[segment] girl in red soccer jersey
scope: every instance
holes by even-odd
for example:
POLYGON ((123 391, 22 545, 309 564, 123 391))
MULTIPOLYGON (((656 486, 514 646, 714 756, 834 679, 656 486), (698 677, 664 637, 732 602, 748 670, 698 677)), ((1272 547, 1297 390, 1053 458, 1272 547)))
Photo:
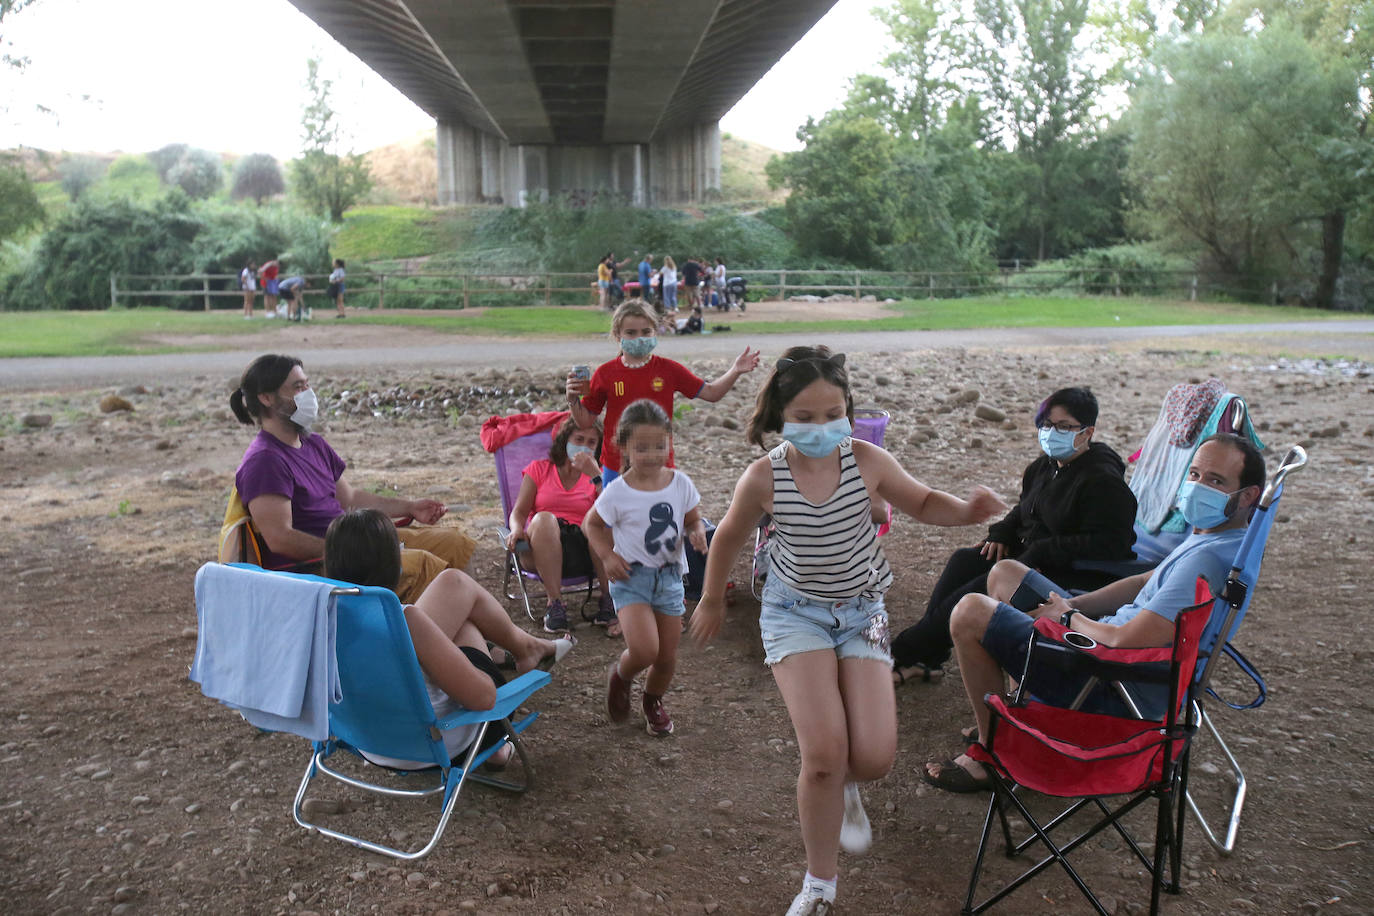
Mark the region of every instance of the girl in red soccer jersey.
MULTIPOLYGON (((597 367, 590 380, 578 379, 570 373, 567 377, 566 388, 570 408, 579 426, 588 426, 605 410, 602 453, 603 487, 619 476, 622 460, 616 433, 617 422, 623 410, 636 400, 647 399, 659 405, 670 418, 673 414, 674 393, 711 402, 717 402, 728 393, 741 375, 757 368, 760 351, 748 347, 737 357, 729 370, 714 380, 706 382, 680 363, 652 354, 657 339, 655 312, 642 299, 634 298, 621 303, 613 315, 610 337, 620 345, 620 356, 597 367)), ((671 454, 666 466, 674 467, 671 454)))

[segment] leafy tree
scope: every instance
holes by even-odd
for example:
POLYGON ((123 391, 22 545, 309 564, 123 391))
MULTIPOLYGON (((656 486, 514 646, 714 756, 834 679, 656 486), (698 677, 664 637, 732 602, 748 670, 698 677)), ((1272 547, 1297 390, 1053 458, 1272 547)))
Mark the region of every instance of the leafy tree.
POLYGON ((202 149, 189 149, 167 173, 166 179, 169 183, 180 188, 192 199, 204 199, 218 191, 222 184, 223 178, 222 164, 219 155, 202 149))
POLYGON ((231 195, 236 200, 251 198, 260 205, 264 199, 283 192, 285 188, 282 172, 275 158, 266 153, 255 153, 243 157, 236 163, 233 173, 231 195))
POLYGON ((772 187, 785 186, 793 190, 785 205, 792 232, 801 252, 861 264, 873 264, 879 249, 892 241, 896 211, 890 181, 897 141, 871 118, 833 113, 818 123, 810 119, 797 133, 806 148, 771 159, 766 168, 772 187))
POLYGON ((363 197, 373 185, 370 170, 364 158, 358 154, 340 154, 343 143, 342 131, 331 104, 332 81, 320 76, 318 59, 309 59, 306 84, 309 98, 302 117, 304 151, 302 157, 290 163, 294 191, 314 208, 327 213, 333 222, 341 222, 345 211, 363 197))
POLYGON ((87 190, 104 176, 108 165, 96 158, 89 156, 70 156, 59 164, 58 169, 61 187, 73 201, 78 200, 87 190))
POLYGON ((1221 269, 1259 281, 1311 263, 1303 251, 1320 251, 1313 301, 1317 305, 1330 306, 1340 268, 1347 208, 1370 201, 1369 181, 1359 179, 1374 164, 1365 135, 1368 117, 1351 116, 1361 110, 1356 72, 1341 60, 1323 56, 1291 26, 1279 21, 1253 34, 1216 32, 1162 47, 1152 59, 1156 69, 1136 92, 1130 117, 1135 133, 1129 168, 1140 195, 1142 223, 1161 238, 1199 245, 1221 269))
POLYGON ((155 166, 161 179, 165 182, 169 181, 169 173, 191 149, 186 143, 175 143, 167 145, 147 154, 148 158, 155 166))
POLYGON ((1026 211, 1032 233, 1028 241, 1037 260, 1064 252, 1073 245, 1072 216, 1064 207, 1073 204, 1079 179, 1073 168, 1076 150, 1095 128, 1092 107, 1101 82, 1089 66, 1088 0, 974 0, 971 16, 959 39, 963 63, 995 126, 1011 140, 1013 150, 1024 165, 1026 211))
POLYGON ((44 217, 44 210, 34 191, 26 172, 19 164, 0 158, 0 242, 20 234, 29 228, 40 223, 44 217))
MULTIPOLYGON (((0 32, 0 64, 14 70, 22 70, 30 62, 25 58, 14 56, 10 50, 10 43, 0 32)), ((25 8, 32 5, 35 0, 0 0, 0 26, 4 23, 7 18, 11 18, 25 8)))

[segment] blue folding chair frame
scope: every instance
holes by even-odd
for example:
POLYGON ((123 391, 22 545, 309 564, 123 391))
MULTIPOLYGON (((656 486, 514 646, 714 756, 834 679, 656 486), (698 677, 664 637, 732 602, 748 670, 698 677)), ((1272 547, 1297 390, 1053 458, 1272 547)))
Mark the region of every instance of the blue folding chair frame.
MULTIPOLYGON (((293 801, 293 817, 300 826, 373 852, 404 860, 420 859, 433 850, 443 834, 465 783, 470 780, 512 792, 524 792, 533 784, 534 772, 520 736, 539 715, 536 711, 512 722, 514 712, 550 680, 549 673, 535 669, 499 687, 493 709, 457 712, 440 719, 434 713, 399 600, 390 589, 361 587, 312 575, 299 577, 332 585, 336 608, 336 653, 342 700, 329 708, 329 740, 313 742, 311 758, 293 801), (419 798, 442 794, 440 816, 432 836, 422 848, 408 852, 325 827, 306 819, 304 805, 311 782, 322 774, 353 787, 385 796, 419 798), (433 761, 440 782, 425 789, 403 789, 362 780, 333 769, 328 760, 341 749, 362 757, 362 751, 404 760, 433 761), (509 741, 520 758, 523 779, 517 783, 473 771, 509 741), (443 732, 475 723, 480 727, 461 766, 451 763, 443 741, 443 732), (479 750, 487 729, 495 725, 507 732, 501 741, 479 750)), ((231 565, 263 572, 248 564, 231 565)), ((264 571, 274 575, 299 575, 285 572, 264 571)))
POLYGON ((1223 831, 1210 824, 1191 795, 1186 791, 1189 768, 1185 768, 1184 779, 1185 799, 1209 843, 1224 855, 1233 852, 1247 788, 1244 772, 1202 703, 1206 694, 1236 710, 1256 708, 1267 698, 1267 685, 1259 672, 1231 643, 1247 612, 1258 577, 1265 549, 1287 475, 1304 467, 1309 459, 1301 446, 1293 446, 1267 484, 1253 514, 1224 588, 1216 600, 1212 614, 1200 642, 1199 663, 1195 677, 1194 712, 1201 729, 1210 735, 1225 759, 1235 782, 1223 831), (1245 703, 1233 703, 1221 697, 1210 684, 1217 665, 1223 657, 1231 658, 1256 687, 1255 697, 1245 703))

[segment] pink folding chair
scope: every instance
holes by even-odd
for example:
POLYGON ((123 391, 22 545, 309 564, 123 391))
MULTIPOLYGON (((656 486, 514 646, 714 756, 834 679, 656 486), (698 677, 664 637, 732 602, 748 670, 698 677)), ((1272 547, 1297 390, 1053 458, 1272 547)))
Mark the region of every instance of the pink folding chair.
MULTIPOLYGON (((509 442, 494 451, 498 486, 503 508, 503 519, 507 520, 520 489, 523 471, 530 462, 547 457, 552 440, 552 434, 546 430, 527 435, 509 442)), ((532 600, 547 597, 548 585, 542 582, 530 563, 528 567, 521 561, 528 557, 528 542, 520 542, 515 551, 504 547, 511 530, 503 525, 497 529, 506 558, 503 588, 507 600, 522 601, 530 620, 542 620, 542 614, 537 614, 532 600), (519 585, 519 594, 514 591, 513 582, 519 585), (537 584, 540 588, 531 590, 537 584)), ((596 581, 594 576, 578 576, 563 579, 558 586, 560 594, 583 594, 582 613, 584 620, 590 620, 587 610, 596 581)))

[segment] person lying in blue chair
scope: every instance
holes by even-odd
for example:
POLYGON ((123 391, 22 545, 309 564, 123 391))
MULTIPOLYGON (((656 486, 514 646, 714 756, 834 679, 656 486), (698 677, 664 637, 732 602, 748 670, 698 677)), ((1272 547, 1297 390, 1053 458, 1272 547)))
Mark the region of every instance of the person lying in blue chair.
MULTIPOLYGON (((1198 447, 1177 497, 1178 508, 1195 530, 1152 571, 1120 580, 1078 597, 1016 560, 1000 560, 989 575, 989 594, 969 594, 960 599, 951 617, 950 632, 969 703, 976 718, 976 730, 964 733, 969 742, 987 733, 990 715, 983 697, 1003 690, 1007 671, 1018 677, 1023 670, 1035 618, 1048 616, 1106 646, 1134 648, 1170 645, 1174 637, 1174 622, 1181 611, 1194 605, 1196 581, 1201 574, 1215 593, 1223 586, 1265 482, 1265 459, 1250 440, 1230 434, 1216 434, 1198 447)), ((962 754, 955 758, 927 764, 922 778, 935 787, 955 792, 975 792, 990 789, 990 778, 981 764, 962 754)), ((1037 685, 1036 698, 1051 705, 1070 706, 1084 683, 1068 676, 1053 683, 1037 685)), ((1082 707, 1086 711, 1129 716, 1126 706, 1114 694, 1095 692, 1082 707)), ((1145 693, 1139 698, 1142 715, 1161 719, 1167 702, 1167 686, 1159 685, 1164 692, 1145 693)))
MULTIPOLYGON (((518 674, 561 660, 575 642, 570 638, 552 640, 540 639, 516 626, 495 598, 464 572, 447 568, 434 579, 416 601, 402 609, 435 714, 439 719, 459 709, 478 710, 492 709, 504 677, 489 654, 488 639, 511 654, 518 674)), ((401 548, 394 522, 384 513, 373 508, 346 511, 331 522, 325 536, 324 569, 326 577, 358 585, 394 589, 401 574, 401 548)), ((455 764, 466 754, 480 725, 469 725, 443 732, 446 750, 455 764)), ((427 768, 434 764, 363 753, 373 763, 406 770, 427 768)), ((500 730, 488 728, 483 747, 493 744, 502 737, 500 730)), ((511 746, 491 758, 497 767, 507 761, 511 746)))

